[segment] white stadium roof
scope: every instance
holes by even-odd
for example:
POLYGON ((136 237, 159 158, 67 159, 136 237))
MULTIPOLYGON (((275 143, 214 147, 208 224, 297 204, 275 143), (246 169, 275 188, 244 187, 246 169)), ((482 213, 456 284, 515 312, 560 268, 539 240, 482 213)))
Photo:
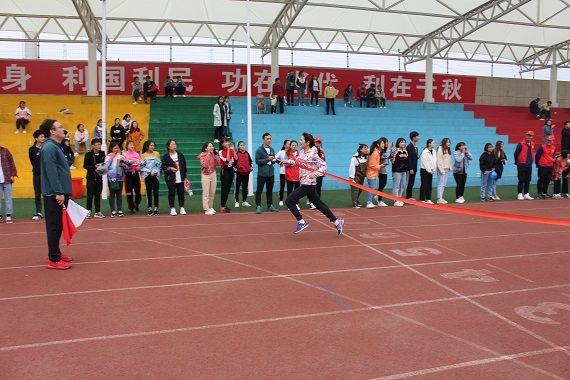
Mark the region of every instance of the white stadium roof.
MULTIPOLYGON (((519 64, 522 71, 541 69, 551 66, 553 62, 560 67, 570 67, 570 0, 498 0, 488 1, 466 0, 250 0, 251 46, 266 53, 276 47, 287 50, 335 52, 361 54, 402 56, 408 64, 428 57, 476 62, 519 64)), ((154 1, 126 0, 107 0, 108 18, 108 44, 201 46, 218 47, 244 47, 246 43, 247 2, 243 0, 158 0, 154 1)), ((0 41, 85 43, 89 40, 100 40, 101 0, 1 0, 0 5, 0 41)))

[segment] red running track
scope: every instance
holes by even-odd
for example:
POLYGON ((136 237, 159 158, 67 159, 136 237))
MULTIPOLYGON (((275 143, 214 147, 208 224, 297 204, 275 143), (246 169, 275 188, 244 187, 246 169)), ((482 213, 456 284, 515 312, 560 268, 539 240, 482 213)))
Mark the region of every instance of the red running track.
MULTIPOLYGON (((0 228, 0 379, 130 379, 137 378, 170 379, 274 378, 285 379, 398 379, 416 377, 431 379, 570 379, 570 228, 493 220, 410 207, 335 211, 346 219, 346 235, 338 237, 330 224, 316 211, 303 211, 311 226, 299 236, 291 235, 295 220, 286 212, 259 215, 244 213, 214 216, 140 217, 88 221, 65 252, 76 257, 73 270, 62 272, 45 270, 45 238, 42 224, 21 221, 0 228)), ((570 200, 474 204, 467 207, 567 219, 570 200)))

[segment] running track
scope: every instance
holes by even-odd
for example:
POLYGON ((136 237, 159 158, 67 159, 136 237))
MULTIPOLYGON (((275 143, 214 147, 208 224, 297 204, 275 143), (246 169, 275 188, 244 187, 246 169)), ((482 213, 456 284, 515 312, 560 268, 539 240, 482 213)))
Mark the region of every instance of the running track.
MULTIPOLYGON (((425 379, 570 379, 570 228, 490 220, 411 207, 382 209, 336 210, 346 221, 346 235, 339 237, 319 212, 303 211, 311 226, 298 237, 291 234, 295 221, 287 211, 274 214, 235 213, 227 215, 147 218, 142 216, 87 221, 66 253, 75 257, 73 270, 62 272, 44 270, 46 252, 44 225, 22 220, 0 227, 0 379, 155 379, 192 378, 399 379, 415 377, 425 379)), ((568 219, 570 200, 472 204, 468 207, 568 219)))

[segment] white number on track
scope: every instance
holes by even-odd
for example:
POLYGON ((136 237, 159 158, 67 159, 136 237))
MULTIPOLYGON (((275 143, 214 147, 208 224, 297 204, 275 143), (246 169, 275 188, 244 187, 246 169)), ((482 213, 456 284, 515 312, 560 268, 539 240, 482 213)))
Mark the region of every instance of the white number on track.
POLYGON ((555 325, 553 324, 560 324, 560 322, 556 321, 551 318, 544 316, 537 315, 540 314, 551 316, 558 314, 557 310, 565 310, 570 312, 570 305, 562 303, 554 302, 543 302, 535 306, 520 306, 515 308, 515 312, 522 317, 538 323, 555 325))
POLYGON ((487 270, 464 269, 458 272, 442 273, 441 276, 448 279, 458 279, 466 281, 485 282, 496 282, 499 280, 489 275, 493 272, 487 270))
POLYGON ((402 249, 391 249, 390 251, 400 256, 407 257, 417 256, 438 255, 442 253, 440 250, 434 248, 424 247, 414 247, 410 248, 402 249))

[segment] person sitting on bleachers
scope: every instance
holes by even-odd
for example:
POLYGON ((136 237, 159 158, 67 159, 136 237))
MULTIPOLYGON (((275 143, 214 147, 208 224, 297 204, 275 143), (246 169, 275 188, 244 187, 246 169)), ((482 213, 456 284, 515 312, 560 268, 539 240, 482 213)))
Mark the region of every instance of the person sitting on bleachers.
POLYGON ((183 81, 181 76, 177 76, 176 81, 174 87, 174 94, 177 96, 184 96, 185 94, 186 89, 186 85, 183 81))
POLYGON ((171 97, 172 99, 174 92, 174 86, 175 86, 174 82, 170 76, 167 76, 163 84, 165 96, 165 98, 167 97, 171 97))
POLYGON ((74 155, 75 157, 79 156, 79 152, 80 146, 81 145, 83 144, 85 148, 85 152, 88 152, 90 149, 89 133, 88 132, 85 128, 83 124, 81 124, 81 123, 77 125, 77 131, 75 132, 74 139, 74 143, 75 151, 74 155))
POLYGON ((362 82, 360 88, 359 87, 356 94, 358 99, 359 99, 360 107, 361 108, 363 107, 363 103, 366 101, 367 91, 366 85, 365 82, 362 82))
POLYGON ((548 101, 542 105, 540 111, 540 119, 542 120, 546 119, 547 120, 551 118, 551 112, 550 110, 552 103, 551 101, 548 101))
POLYGON ((27 133, 26 130, 26 125, 30 122, 31 118, 31 114, 30 110, 26 106, 26 105, 25 101, 20 101, 15 113, 16 121, 16 129, 15 133, 18 134, 21 126, 23 134, 27 133))
POLYGON ((376 92, 377 107, 382 108, 386 108, 386 104, 385 93, 382 87, 379 86, 376 92))
POLYGON ((132 104, 138 104, 138 101, 142 99, 143 86, 141 82, 140 81, 138 76, 134 77, 134 80, 131 85, 132 87, 132 94, 133 100, 134 100, 132 104))
POLYGON ((540 118, 540 105, 539 107, 540 98, 535 98, 537 99, 532 100, 529 105, 529 110, 531 114, 537 118, 540 118))
POLYGON ((154 81, 152 81, 150 76, 146 76, 145 81, 143 85, 143 94, 144 102, 148 104, 148 98, 151 98, 151 100, 156 101, 156 96, 158 91, 158 87, 154 81))
POLYGON ((366 95, 367 103, 367 108, 371 108, 372 107, 376 108, 377 107, 376 88, 375 84, 371 84, 367 91, 367 97, 366 95))

